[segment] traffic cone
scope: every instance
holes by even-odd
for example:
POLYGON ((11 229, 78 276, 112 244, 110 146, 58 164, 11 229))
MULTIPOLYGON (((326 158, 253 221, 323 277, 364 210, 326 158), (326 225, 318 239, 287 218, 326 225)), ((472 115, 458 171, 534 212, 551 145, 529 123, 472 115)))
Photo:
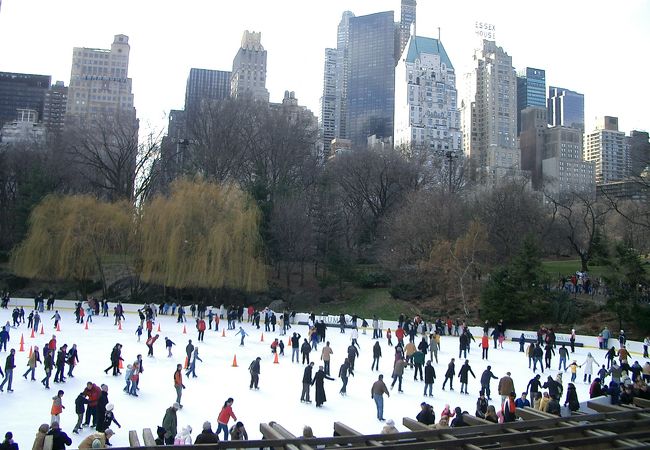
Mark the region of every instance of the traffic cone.
POLYGON ((24 352, 24 338, 22 334, 21 335, 21 336, 19 352, 24 352))
POLYGON ((121 331, 122 329, 121 321, 119 321, 118 324, 118 331, 121 331))
POLYGON ((157 332, 161 332, 161 327, 159 323, 158 326, 157 332))
POLYGON ((40 334, 43 335, 44 333, 44 328, 42 324, 41 327, 40 334))
POLYGON ((237 362, 236 355, 235 353, 233 360, 232 367, 238 367, 237 362))
POLYGON ((33 353, 33 350, 31 345, 30 348, 28 358, 31 358, 33 353))
POLYGON ((183 330, 183 334, 187 334, 186 330, 186 326, 184 324, 183 330))
POLYGON ((226 329, 222 329, 222 337, 226 337, 225 330, 226 329))
POLYGON ((186 355, 184 366, 184 367, 186 370, 189 366, 189 359, 186 355))
POLYGON ((89 329, 88 324, 88 322, 86 321, 84 329, 87 330, 89 329))
POLYGON ((261 337, 260 342, 264 342, 264 337, 263 333, 261 333, 261 337))
POLYGON ((273 363, 275 364, 279 364, 278 354, 276 351, 273 363))
POLYGON ((60 323, 57 323, 56 331, 59 332, 61 331, 60 327, 60 323))
POLYGON ((29 337, 33 338, 35 337, 35 333, 33 327, 31 331, 31 336, 29 337))

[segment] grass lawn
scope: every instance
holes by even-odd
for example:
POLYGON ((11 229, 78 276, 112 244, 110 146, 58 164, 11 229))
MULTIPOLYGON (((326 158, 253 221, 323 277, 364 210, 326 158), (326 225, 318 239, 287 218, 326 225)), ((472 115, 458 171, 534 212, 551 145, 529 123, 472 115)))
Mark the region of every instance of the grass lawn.
POLYGON ((387 289, 383 288, 359 290, 350 300, 343 302, 333 302, 319 305, 314 311, 316 313, 324 312, 330 314, 337 315, 342 313, 351 314, 356 314, 360 317, 370 319, 374 315, 384 318, 396 320, 401 312, 411 317, 419 311, 413 304, 401 300, 393 299, 387 289))
MULTIPOLYGON (((558 277, 558 274, 568 276, 581 269, 581 263, 579 259, 575 260, 544 261, 543 260, 542 265, 549 276, 554 280, 558 277)), ((607 268, 604 266, 600 266, 590 265, 588 272, 591 277, 600 277, 606 273, 607 268)))

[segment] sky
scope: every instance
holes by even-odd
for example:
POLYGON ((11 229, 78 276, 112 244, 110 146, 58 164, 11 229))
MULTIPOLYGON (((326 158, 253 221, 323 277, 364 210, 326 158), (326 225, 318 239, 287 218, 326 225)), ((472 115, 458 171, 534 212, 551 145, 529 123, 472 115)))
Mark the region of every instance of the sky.
MULTIPOLYGON (((337 376, 350 344, 350 329, 342 335, 336 327, 328 327, 326 337, 332 347, 331 375, 336 379, 324 381, 327 400, 323 408, 300 402, 304 365, 291 362, 291 352, 288 347, 275 365, 269 346, 274 338, 288 340, 277 332, 263 332, 246 323, 241 324, 248 335, 242 348, 234 331, 227 331, 222 338, 223 320, 218 332, 207 330, 204 342, 198 342, 191 316, 186 325, 187 335, 174 316, 158 316, 157 325, 161 326, 160 338, 154 346, 154 358, 146 357, 146 330, 138 344, 134 331, 139 322, 137 314, 128 312, 121 331, 115 327, 112 315, 108 317, 95 317, 88 330, 75 322, 71 303, 58 300, 55 305, 62 315, 61 331, 56 333, 58 346, 77 344, 79 359, 72 378, 47 390, 38 382, 23 379, 30 346, 43 347, 53 331, 52 311, 41 314, 46 332, 32 338, 25 324, 11 329, 8 349, 16 348, 13 393, 0 393, 0 401, 4 412, 0 433, 12 431, 21 449, 30 448, 37 428, 42 423, 49 423, 52 400, 58 389, 64 390, 63 404, 66 408, 60 418, 62 428, 73 440, 73 449, 93 430, 86 428, 78 435, 70 433, 76 421, 74 401, 88 381, 107 385, 109 402, 115 404, 114 415, 122 427, 111 426, 117 434, 111 440, 114 446, 128 446, 128 431, 149 428, 154 432, 161 423, 166 409, 176 400, 172 381, 176 364, 183 363, 188 339, 192 339, 203 362, 197 362, 196 378, 183 377, 185 388, 181 401, 185 408, 178 412, 178 431, 190 424, 195 438, 205 420, 211 421, 215 431, 219 410, 226 399, 232 396, 234 413, 246 426, 250 439, 261 439, 259 423, 277 422, 296 435, 300 435, 304 425, 310 425, 317 437, 332 436, 334 421, 339 421, 364 434, 380 433, 383 423, 377 420, 375 406, 370 394, 372 384, 381 372, 389 386, 395 351, 387 345, 386 336, 379 340, 382 351, 378 372, 372 370, 372 332, 359 335, 359 357, 355 363, 355 377, 350 377, 346 397, 339 395, 341 380, 337 376), (138 398, 123 393, 125 375, 114 377, 101 371, 110 365, 110 352, 115 343, 121 343, 125 366, 135 360, 137 354, 144 354, 144 371, 140 378, 138 398), (248 366, 257 356, 261 357, 259 391, 249 390, 248 366), (172 347, 173 357, 168 357, 164 347, 164 337, 169 337, 176 345, 172 347), (18 352, 21 335, 25 342, 24 352, 18 352), (231 367, 235 356, 238 367, 231 367)), ((423 397, 424 382, 413 380, 413 370, 406 368, 401 394, 396 386, 384 400, 384 418, 394 420, 399 431, 408 431, 401 423, 404 416, 415 418, 423 401, 432 405, 438 421, 446 404, 474 414, 479 391, 481 375, 489 364, 495 376, 500 378, 510 371, 518 394, 525 390, 534 373, 528 368, 526 355, 518 352, 518 343, 506 341, 502 350, 490 348, 487 361, 482 360, 477 343, 472 343, 468 359, 477 379, 469 378, 468 395, 461 394, 458 375, 454 379, 454 391, 441 389, 447 365, 452 357, 456 358, 456 372, 460 368, 457 337, 443 336, 435 370, 436 374, 432 397, 423 397)), ((568 364, 574 359, 582 365, 588 352, 592 352, 598 364, 605 363, 604 350, 577 347, 568 364)), ((28 315, 33 301, 12 299, 9 309, 0 309, 0 324, 9 321, 14 304, 23 304, 28 315)), ((578 369, 577 392, 579 401, 587 401, 589 384, 582 381, 584 369, 578 369)), ((558 359, 556 355, 552 361, 552 370, 546 370, 541 379, 556 378, 558 359)), ((498 380, 492 380, 492 404, 499 410, 498 380)), ((635 360, 639 357, 640 343, 628 341, 635 360)), ((290 331, 307 336, 307 325, 294 325, 290 331)), ((318 370, 322 346, 310 356, 318 370)), ((39 365, 35 373, 38 381, 44 377, 44 366, 39 365)), ((571 376, 568 371, 562 375, 565 391, 571 376)), ((394 327, 393 318, 386 318, 383 327, 394 327)), ((471 330, 479 343, 480 327, 471 330)), ((6 353, 0 351, 0 361, 4 367, 6 353)), ((578 336, 577 342, 584 342, 583 336, 578 336)), ((134 311, 130 304, 126 311, 134 311)), ((310 399, 314 401, 314 387, 310 399)))
MULTIPOLYGON (((46 74, 69 83, 73 47, 109 48, 115 34, 125 34, 130 37, 131 51, 129 75, 133 80, 136 107, 142 124, 157 127, 165 126, 168 110, 183 108, 185 84, 191 67, 230 71, 244 30, 261 32, 263 45, 268 52, 267 81, 271 101, 280 102, 285 90, 294 91, 300 103, 318 115, 323 79, 324 48, 336 46, 336 29, 344 10, 360 15, 389 10, 395 10, 395 20, 399 20, 399 0, 281 0, 277 1, 255 0, 220 1, 214 0, 140 0, 136 2, 129 0, 4 0, 0 12, 0 71, 46 74)), ((458 77, 471 69, 473 52, 478 42, 474 30, 476 21, 495 24, 497 43, 511 55, 515 68, 534 67, 546 69, 547 84, 574 90, 585 94, 585 115, 587 131, 593 126, 595 118, 603 115, 618 116, 621 131, 650 129, 647 107, 650 102, 650 90, 645 88, 648 63, 646 52, 650 45, 650 0, 627 0, 623 3, 600 0, 559 1, 481 0, 448 1, 418 0, 417 35, 437 38, 438 30, 458 77)))

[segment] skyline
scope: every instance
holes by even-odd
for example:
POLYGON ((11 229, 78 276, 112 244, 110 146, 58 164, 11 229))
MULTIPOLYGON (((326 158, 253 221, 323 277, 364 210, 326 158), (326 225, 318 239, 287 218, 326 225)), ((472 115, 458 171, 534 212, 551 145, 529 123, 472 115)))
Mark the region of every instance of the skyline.
MULTIPOLYGON (((138 2, 114 1, 107 10, 97 9, 97 2, 72 0, 56 3, 39 0, 5 0, 0 11, 0 71, 45 74, 69 84, 73 47, 109 48, 115 34, 128 34, 131 46, 130 71, 138 116, 144 126, 164 127, 169 109, 183 109, 186 82, 191 68, 230 70, 245 30, 262 32, 262 44, 268 53, 267 89, 273 102, 280 102, 285 90, 294 91, 300 103, 320 115, 319 100, 322 93, 325 48, 336 47, 336 28, 345 9, 361 15, 390 10, 395 11, 395 21, 399 20, 400 0, 333 0, 326 4, 288 0, 280 4, 249 0, 231 3, 190 0, 181 5, 175 2, 144 0, 138 2)), ((468 1, 451 5, 419 0, 417 14, 417 36, 437 37, 440 26, 442 41, 456 70, 459 100, 463 98, 462 75, 471 69, 473 51, 479 41, 474 34, 474 22, 487 22, 496 25, 496 43, 512 56, 515 68, 535 67, 546 70, 548 85, 571 89, 585 94, 586 131, 592 129, 597 116, 619 116, 620 130, 650 130, 645 107, 650 101, 650 92, 641 88, 645 70, 644 59, 635 49, 650 47, 650 33, 646 30, 650 17, 650 1, 631 0, 613 16, 607 2, 547 2, 537 11, 517 11, 521 4, 513 0, 498 2, 468 1), (570 31, 564 32, 552 23, 566 24, 576 17, 570 31)))

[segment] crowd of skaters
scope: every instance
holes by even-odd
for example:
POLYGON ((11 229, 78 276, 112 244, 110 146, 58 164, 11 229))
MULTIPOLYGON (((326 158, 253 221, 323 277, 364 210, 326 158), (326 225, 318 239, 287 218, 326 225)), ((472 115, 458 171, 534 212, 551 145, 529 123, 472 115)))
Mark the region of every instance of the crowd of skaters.
MULTIPOLYGON (((383 396, 389 396, 396 385, 401 394, 404 375, 411 368, 414 382, 423 381, 423 396, 434 397, 433 386, 436 378, 434 360, 437 365, 442 335, 458 337, 460 367, 456 373, 456 358, 451 358, 446 368, 442 390, 453 389, 454 378, 458 376, 462 394, 468 395, 469 375, 476 379, 468 358, 472 342, 482 348, 482 359, 489 359, 490 339, 494 349, 502 349, 506 331, 503 321, 483 325, 483 335, 478 342, 464 322, 447 318, 428 322, 418 315, 411 319, 400 314, 397 329, 386 329, 386 346, 395 352, 390 388, 384 383, 382 373, 371 387, 371 396, 376 406, 378 420, 383 421, 383 396)), ((537 333, 538 339, 524 350, 526 342, 523 333, 519 340, 520 350, 526 354, 533 371, 548 369, 557 350, 560 367, 572 371, 572 380, 567 386, 564 405, 573 411, 579 408, 574 382, 577 369, 584 369, 584 382, 591 383, 590 396, 611 395, 612 402, 631 403, 633 396, 647 397, 647 385, 650 375, 650 364, 629 364, 623 331, 618 338, 619 348, 610 348, 607 353, 607 369, 604 363, 592 382, 591 376, 598 363, 590 353, 581 365, 574 360, 568 367, 569 351, 564 344, 557 345, 554 331, 541 326, 537 333), (605 382, 607 376, 613 377, 608 386, 605 382)), ((537 374, 528 383, 526 390, 518 396, 509 371, 499 379, 489 365, 481 375, 475 416, 492 421, 512 421, 517 407, 530 406, 559 415, 561 398, 564 392, 561 373, 542 382, 537 374), (497 405, 489 404, 492 399, 490 385, 492 379, 499 380, 497 390, 500 399, 497 405)), ((325 380, 336 380, 331 375, 330 360, 334 352, 326 338, 327 326, 312 313, 308 320, 308 332, 305 338, 293 331, 286 344, 291 346, 292 362, 305 365, 302 380, 301 402, 311 403, 310 390, 314 386, 316 408, 326 403, 325 380), (316 371, 309 355, 317 351, 320 344, 320 364, 316 371)), ((189 309, 196 326, 198 341, 202 341, 206 329, 218 331, 220 320, 226 320, 228 329, 232 331, 245 320, 259 329, 262 319, 266 330, 272 333, 278 325, 280 336, 288 335, 295 314, 284 311, 278 314, 268 308, 261 309, 234 307, 214 309, 191 305, 189 309)), ((77 433, 85 427, 96 428, 88 445, 110 445, 111 423, 120 426, 113 414, 114 406, 107 401, 107 386, 90 383, 74 402, 79 420, 72 433, 77 433), (85 410, 85 421, 81 420, 85 410)), ((196 363, 201 361, 197 349, 189 339, 186 349, 185 365, 178 364, 174 373, 175 403, 166 410, 158 435, 161 442, 178 445, 191 442, 191 426, 177 431, 176 411, 182 408, 183 375, 196 377, 196 363)), ((342 384, 339 393, 346 396, 349 377, 354 377, 355 362, 359 355, 359 325, 364 335, 370 324, 354 315, 349 322, 343 314, 339 319, 340 333, 350 333, 350 345, 342 352, 347 356, 337 372, 342 384)), ((43 384, 48 389, 51 370, 56 367, 55 383, 65 383, 64 368, 69 365, 67 376, 73 377, 72 370, 79 361, 75 343, 69 351, 66 343, 57 350, 56 335, 44 347, 44 360, 50 362, 43 384)), ((232 411, 233 398, 229 398, 221 409, 216 434, 207 421, 197 439, 218 439, 218 434, 223 433, 223 439, 247 439, 245 428, 232 411), (231 418, 234 425, 227 426, 231 418)), ((140 322, 136 331, 139 339, 143 329, 147 329, 147 347, 153 357, 153 347, 159 335, 152 335, 157 314, 178 314, 178 323, 186 323, 185 307, 173 305, 146 305, 138 311, 140 322)), ((438 427, 466 425, 461 408, 445 406, 436 422, 434 407, 423 401, 416 420, 438 427)), ((138 355, 137 360, 127 365, 124 392, 137 396, 140 375, 143 371, 142 355, 138 355)), ((379 369, 384 331, 382 320, 372 317, 373 361, 371 370, 379 369)), ((92 319, 93 313, 81 313, 87 309, 108 311, 108 302, 102 301, 92 305, 80 303, 74 306, 77 324, 92 319)), ((53 398, 52 419, 47 432, 61 433, 58 417, 63 408, 63 389, 53 398)), ((114 376, 122 375, 121 344, 116 343, 111 352, 109 369, 114 376)), ((260 365, 261 358, 257 357, 248 366, 251 376, 250 389, 259 389, 260 365)), ((114 306, 115 325, 120 326, 125 319, 123 307, 119 303, 114 306)), ((29 359, 34 361, 24 376, 31 374, 32 378, 40 358, 36 347, 29 359)), ((284 342, 276 337, 271 344, 271 353, 284 354, 284 342)), ((602 349, 606 349, 611 336, 605 330, 601 333, 602 349)), ((165 338, 168 357, 172 357, 173 340, 165 338)), ((389 419, 381 432, 393 432, 394 426, 389 419)), ((13 365, 13 348, 7 358, 6 368, 13 365)), ((11 390, 11 376, 7 377, 6 369, 1 389, 7 381, 11 390)), ((574 352, 575 333, 571 333, 570 348, 574 352)), ((18 325, 24 322, 24 315, 18 311, 18 325)), ((644 356, 647 357, 648 337, 644 342, 644 356)), ((246 332, 240 325, 242 346, 246 332)), ((53 316, 56 327, 61 318, 53 316)), ((3 331, 10 329, 8 322, 3 331)))

